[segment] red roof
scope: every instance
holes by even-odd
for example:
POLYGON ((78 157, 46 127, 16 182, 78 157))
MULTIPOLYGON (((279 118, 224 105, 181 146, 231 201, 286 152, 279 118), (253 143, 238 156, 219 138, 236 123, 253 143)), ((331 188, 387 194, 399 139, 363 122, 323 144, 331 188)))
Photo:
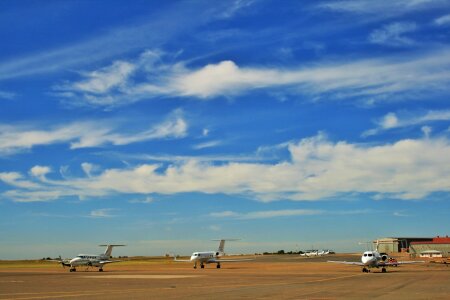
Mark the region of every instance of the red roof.
POLYGON ((450 238, 448 236, 444 237, 438 237, 440 236, 433 238, 433 240, 431 241, 423 241, 411 242, 412 245, 417 244, 450 244, 450 238))

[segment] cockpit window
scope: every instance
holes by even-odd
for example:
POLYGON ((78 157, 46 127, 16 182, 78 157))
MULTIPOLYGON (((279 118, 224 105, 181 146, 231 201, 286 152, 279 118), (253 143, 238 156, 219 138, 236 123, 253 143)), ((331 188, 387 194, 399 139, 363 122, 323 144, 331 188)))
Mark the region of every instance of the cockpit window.
POLYGON ((368 256, 371 257, 372 257, 372 253, 369 253, 368 256))
POLYGON ((367 257, 367 254, 365 252, 363 256, 366 257, 367 257))

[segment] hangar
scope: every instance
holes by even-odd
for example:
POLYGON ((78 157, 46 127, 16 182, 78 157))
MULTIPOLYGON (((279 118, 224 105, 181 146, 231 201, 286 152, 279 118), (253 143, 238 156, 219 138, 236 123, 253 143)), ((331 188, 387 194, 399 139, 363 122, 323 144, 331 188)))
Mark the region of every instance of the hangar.
POLYGON ((385 238, 381 238, 373 241, 373 248, 378 250, 379 252, 383 253, 398 253, 402 252, 407 253, 409 250, 411 243, 418 242, 429 242, 433 241, 433 238, 423 237, 387 237, 385 238))
POLYGON ((442 237, 437 236, 430 241, 416 241, 411 243, 409 252, 412 256, 417 257, 450 257, 450 239, 448 236, 442 237))

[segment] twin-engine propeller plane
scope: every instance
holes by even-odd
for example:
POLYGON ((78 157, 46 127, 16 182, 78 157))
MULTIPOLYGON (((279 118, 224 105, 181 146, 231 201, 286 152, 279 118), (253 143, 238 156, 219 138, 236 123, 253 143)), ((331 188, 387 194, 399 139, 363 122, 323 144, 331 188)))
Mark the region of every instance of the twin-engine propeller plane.
POLYGON ((66 259, 64 260, 60 258, 58 261, 62 264, 63 267, 67 266, 70 267, 69 272, 75 272, 77 267, 82 266, 91 267, 95 267, 99 268, 99 272, 103 272, 103 266, 109 263, 120 262, 118 261, 114 261, 110 260, 112 252, 113 247, 122 246, 126 245, 98 245, 101 246, 105 246, 107 247, 104 253, 96 255, 88 254, 80 254, 75 257, 71 259, 66 259))
POLYGON ((366 273, 370 272, 370 268, 380 268, 383 273, 387 272, 386 268, 390 266, 396 266, 401 264, 405 264, 424 263, 424 261, 392 261, 394 262, 389 261, 389 257, 385 254, 381 254, 377 251, 365 251, 361 257, 361 262, 334 261, 329 261, 327 262, 361 266, 362 268, 362 272, 366 273))
POLYGON ((221 268, 221 262, 236 262, 249 261, 254 259, 222 259, 221 257, 225 256, 224 249, 225 241, 235 241, 239 239, 222 239, 220 240, 212 240, 215 241, 220 241, 219 245, 218 250, 214 251, 194 252, 191 256, 189 260, 178 260, 175 255, 174 260, 177 262, 194 262, 194 269, 196 269, 199 262, 201 268, 203 269, 205 264, 216 263, 216 268, 221 268))

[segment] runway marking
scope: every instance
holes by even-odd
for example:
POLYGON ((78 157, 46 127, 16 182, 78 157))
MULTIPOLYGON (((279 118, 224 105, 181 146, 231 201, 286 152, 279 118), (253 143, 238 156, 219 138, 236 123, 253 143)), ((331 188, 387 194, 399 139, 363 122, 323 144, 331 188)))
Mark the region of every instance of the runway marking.
POLYGON ((321 279, 314 280, 303 282, 306 283, 311 283, 320 282, 336 280, 345 278, 349 278, 353 277, 362 276, 366 274, 353 274, 355 275, 351 275, 336 277, 321 279))
POLYGON ((106 279, 116 278, 119 279, 179 279, 186 278, 201 277, 206 275, 99 275, 97 276, 83 276, 83 278, 87 278, 106 279))

